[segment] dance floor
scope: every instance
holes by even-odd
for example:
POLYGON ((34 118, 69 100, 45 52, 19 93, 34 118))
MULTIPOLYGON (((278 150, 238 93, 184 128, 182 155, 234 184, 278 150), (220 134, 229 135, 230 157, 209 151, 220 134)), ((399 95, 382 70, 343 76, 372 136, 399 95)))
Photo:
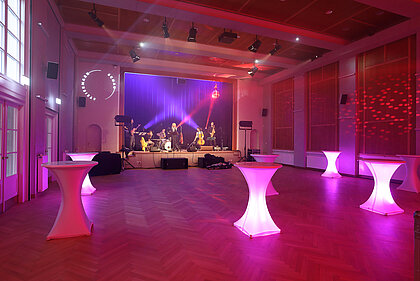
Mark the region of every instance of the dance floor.
POLYGON ((393 281, 413 279, 413 212, 420 207, 420 195, 397 190, 394 183, 391 190, 397 203, 405 210, 405 214, 387 217, 360 209, 359 205, 366 201, 373 189, 373 180, 348 177, 334 179, 321 177, 322 172, 283 166, 273 177, 273 183, 280 195, 267 197, 267 205, 275 222, 281 230, 281 234, 251 239, 232 225, 244 212, 248 197, 248 191, 245 180, 237 168, 211 171, 194 167, 187 170, 128 170, 118 175, 91 178, 98 191, 91 196, 82 197, 89 218, 94 222, 93 236, 49 241, 45 239, 55 219, 60 203, 60 193, 57 185, 53 185, 36 199, 24 204, 15 206, 0 216, 0 280, 189 280, 350 280, 365 281, 380 280, 393 281))

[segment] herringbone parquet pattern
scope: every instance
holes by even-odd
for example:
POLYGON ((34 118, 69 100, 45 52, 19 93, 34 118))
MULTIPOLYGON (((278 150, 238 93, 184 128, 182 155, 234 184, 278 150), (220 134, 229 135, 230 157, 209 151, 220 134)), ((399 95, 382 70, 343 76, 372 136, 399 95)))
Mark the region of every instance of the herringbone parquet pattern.
POLYGON ((119 175, 92 178, 97 191, 93 196, 82 198, 89 217, 94 223, 94 234, 90 237, 76 238, 48 241, 44 240, 53 223, 59 206, 60 192, 55 185, 35 200, 12 208, 0 216, 0 280, 182 280, 324 280, 335 281, 350 280, 365 281, 382 280, 387 281, 412 280, 413 270, 413 212, 420 207, 420 195, 392 189, 396 201, 407 212, 402 215, 385 217, 359 209, 358 205, 364 202, 373 189, 373 181, 359 178, 326 179, 321 177, 319 172, 283 166, 274 177, 272 182, 281 195, 268 197, 267 202, 273 219, 283 232, 278 235, 250 239, 231 225, 242 215, 246 207, 248 193, 245 180, 237 169, 212 171, 195 168, 184 170, 128 170, 119 175))

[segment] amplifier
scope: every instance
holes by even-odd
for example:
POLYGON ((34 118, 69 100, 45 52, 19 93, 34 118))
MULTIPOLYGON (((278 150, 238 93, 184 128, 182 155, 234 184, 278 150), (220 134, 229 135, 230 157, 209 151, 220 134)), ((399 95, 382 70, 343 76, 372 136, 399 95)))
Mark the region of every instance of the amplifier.
POLYGON ((161 168, 164 169, 188 169, 188 158, 162 158, 161 161, 161 168))
POLYGON ((201 146, 200 150, 203 151, 213 151, 213 146, 201 146))
POLYGON ((150 148, 150 152, 160 152, 160 148, 156 147, 154 147, 154 146, 150 148))

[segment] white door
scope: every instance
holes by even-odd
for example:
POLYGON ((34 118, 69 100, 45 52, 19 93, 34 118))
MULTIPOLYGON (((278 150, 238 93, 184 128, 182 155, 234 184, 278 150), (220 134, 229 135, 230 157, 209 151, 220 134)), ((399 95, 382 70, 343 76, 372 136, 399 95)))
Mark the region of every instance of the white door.
POLYGON ((3 138, 2 152, 2 164, 3 186, 4 202, 11 198, 17 196, 18 192, 17 184, 18 182, 18 175, 17 171, 18 163, 17 164, 18 156, 18 148, 17 144, 18 134, 18 108, 3 102, 2 111, 3 115, 2 140, 3 138))

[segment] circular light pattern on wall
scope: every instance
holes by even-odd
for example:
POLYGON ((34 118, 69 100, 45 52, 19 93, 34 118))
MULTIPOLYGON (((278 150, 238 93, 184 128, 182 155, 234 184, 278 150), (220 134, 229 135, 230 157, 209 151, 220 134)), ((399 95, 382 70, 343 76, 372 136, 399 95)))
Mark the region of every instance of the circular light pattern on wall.
MULTIPOLYGON (((101 72, 102 70, 97 69, 86 72, 81 79, 81 88, 84 95, 91 100, 96 101, 96 100, 98 98, 91 94, 87 88, 87 87, 86 83, 90 75, 91 74, 95 72, 101 72)), ((114 77, 109 73, 108 72, 107 76, 110 81, 111 81, 112 85, 112 89, 110 89, 110 94, 104 99, 107 100, 112 97, 115 92, 116 88, 116 82, 114 77)))

